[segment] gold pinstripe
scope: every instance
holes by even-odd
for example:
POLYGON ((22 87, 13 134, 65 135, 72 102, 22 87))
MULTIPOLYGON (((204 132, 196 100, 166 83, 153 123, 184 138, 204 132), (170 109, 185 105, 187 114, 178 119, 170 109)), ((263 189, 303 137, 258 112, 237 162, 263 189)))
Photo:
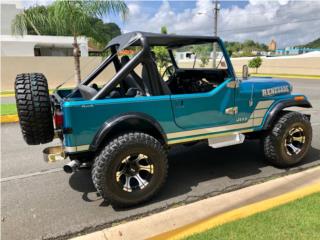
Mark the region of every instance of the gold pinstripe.
MULTIPOLYGON (((184 140, 182 139, 174 140, 169 140, 171 139, 177 138, 188 137, 196 135, 207 134, 206 136, 210 134, 227 131, 245 128, 249 128, 255 126, 259 126, 262 122, 264 116, 267 110, 271 105, 274 101, 275 100, 269 100, 265 101, 260 101, 251 115, 248 121, 244 123, 241 123, 223 126, 192 130, 170 133, 168 133, 167 136, 169 144, 172 142, 176 143, 178 141, 190 141, 190 138, 184 140), (260 117, 256 120, 255 121, 255 117, 260 117)), ((194 137, 202 139, 204 137, 203 136, 194 137)), ((191 139, 194 140, 194 138, 191 139)))
POLYGON ((263 118, 256 118, 254 119, 253 120, 253 124, 254 126, 258 126, 261 125, 261 124, 263 120, 263 118))
POLYGON ((269 109, 258 109, 260 110, 255 110, 252 115, 253 115, 253 118, 263 118, 268 110, 269 109))
POLYGON ((275 100, 268 100, 266 101, 260 101, 257 105, 255 109, 258 109, 269 108, 270 106, 274 101, 275 100))
POLYGON ((64 148, 65 152, 73 152, 84 151, 89 150, 89 146, 91 145, 80 145, 78 146, 74 146, 70 147, 66 146, 64 148))
MULTIPOLYGON (((226 136, 234 134, 234 132, 229 132, 225 133, 219 133, 211 134, 200 136, 189 138, 185 138, 174 140, 168 140, 168 144, 173 144, 187 142, 194 141, 198 140, 211 138, 215 137, 226 136)), ((237 133, 242 133, 251 132, 254 130, 252 129, 247 129, 243 130, 237 131, 237 133)))

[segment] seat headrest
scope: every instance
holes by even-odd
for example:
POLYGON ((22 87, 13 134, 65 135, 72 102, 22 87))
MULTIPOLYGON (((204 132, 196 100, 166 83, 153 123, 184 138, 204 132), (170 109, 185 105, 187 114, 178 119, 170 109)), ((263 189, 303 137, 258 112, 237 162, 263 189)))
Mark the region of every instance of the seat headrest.
POLYGON ((81 83, 78 87, 79 90, 82 97, 83 98, 87 100, 89 100, 99 92, 95 89, 91 87, 86 85, 81 85, 81 83))

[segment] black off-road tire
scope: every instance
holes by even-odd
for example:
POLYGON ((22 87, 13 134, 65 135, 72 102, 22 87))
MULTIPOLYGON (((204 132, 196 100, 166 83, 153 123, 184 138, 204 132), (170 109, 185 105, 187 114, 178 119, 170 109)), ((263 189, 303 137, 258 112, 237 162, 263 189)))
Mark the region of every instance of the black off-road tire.
POLYGON ((49 92, 48 87, 47 80, 43 74, 39 73, 26 73, 17 75, 15 82, 15 93, 17 108, 19 119, 20 124, 23 136, 27 144, 31 145, 35 145, 47 143, 52 141, 54 136, 54 131, 52 113, 49 92))
POLYGON ((276 166, 281 168, 293 166, 303 160, 307 153, 310 147, 312 139, 312 129, 311 124, 309 120, 305 115, 295 112, 283 111, 279 118, 263 139, 263 148, 265 157, 267 161, 276 166), (297 154, 291 154, 291 155, 287 152, 286 145, 287 138, 290 130, 296 128, 302 129, 305 137, 305 141, 301 146, 301 151, 297 154))
POLYGON ((138 132, 129 132, 121 135, 108 142, 105 147, 96 158, 92 170, 92 177, 94 185, 97 190, 105 200, 115 207, 127 207, 139 204, 148 200, 154 196, 161 188, 165 182, 167 175, 168 164, 166 151, 159 141, 153 137, 147 134, 138 132), (119 165, 124 158, 133 153, 141 153, 147 155, 152 161, 154 173, 150 181, 146 187, 137 191, 127 192, 123 190, 123 188, 116 179, 116 174, 119 165))

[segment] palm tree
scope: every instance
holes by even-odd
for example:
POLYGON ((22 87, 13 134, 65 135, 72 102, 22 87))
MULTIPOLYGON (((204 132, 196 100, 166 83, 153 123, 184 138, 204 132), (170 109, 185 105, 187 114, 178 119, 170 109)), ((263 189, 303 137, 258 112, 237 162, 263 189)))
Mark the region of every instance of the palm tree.
POLYGON ((54 31, 57 35, 73 35, 73 52, 75 67, 75 79, 78 84, 81 81, 80 66, 80 50, 77 38, 84 32, 91 32, 91 21, 92 17, 100 17, 111 13, 120 15, 124 20, 128 12, 128 6, 121 0, 113 0, 103 1, 95 0, 91 1, 81 0, 73 1, 75 0, 56 0, 55 2, 40 11, 25 10, 16 16, 12 23, 12 33, 22 35, 26 33, 27 26, 31 26, 38 35, 42 35, 39 29, 49 29, 50 33, 54 31))

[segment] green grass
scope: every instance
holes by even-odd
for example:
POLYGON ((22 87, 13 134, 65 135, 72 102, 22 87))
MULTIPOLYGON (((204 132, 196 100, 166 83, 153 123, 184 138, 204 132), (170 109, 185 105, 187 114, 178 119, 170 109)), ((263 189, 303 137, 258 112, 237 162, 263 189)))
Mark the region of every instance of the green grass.
POLYGON ((208 240, 206 239, 215 240, 246 240, 250 239, 259 240, 283 240, 287 239, 294 240, 313 240, 320 239, 320 193, 317 193, 284 205, 274 208, 265 212, 259 213, 246 218, 225 224, 202 233, 196 234, 186 238, 188 240, 208 240))
POLYGON ((0 111, 1 115, 10 115, 17 114, 16 104, 1 104, 0 107, 0 111))

